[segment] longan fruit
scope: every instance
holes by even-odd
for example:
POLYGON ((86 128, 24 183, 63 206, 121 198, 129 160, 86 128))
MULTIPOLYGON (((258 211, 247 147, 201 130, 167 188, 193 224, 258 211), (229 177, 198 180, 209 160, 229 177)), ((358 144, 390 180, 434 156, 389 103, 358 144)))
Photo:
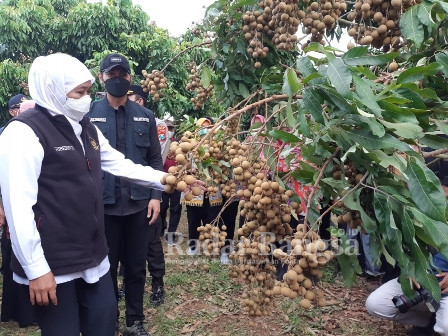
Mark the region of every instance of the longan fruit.
POLYGON ((176 186, 176 188, 177 190, 182 192, 182 191, 186 190, 187 186, 187 183, 183 181, 179 181, 176 186))

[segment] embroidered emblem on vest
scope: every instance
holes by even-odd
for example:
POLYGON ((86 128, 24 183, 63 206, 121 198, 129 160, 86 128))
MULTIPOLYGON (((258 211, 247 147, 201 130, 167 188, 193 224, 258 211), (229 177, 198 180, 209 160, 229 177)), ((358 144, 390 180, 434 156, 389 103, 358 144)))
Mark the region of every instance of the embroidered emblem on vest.
POLYGON ((98 151, 99 149, 99 145, 96 141, 96 140, 90 137, 90 139, 89 139, 91 144, 94 149, 94 150, 98 151))
POLYGON ((90 121, 93 122, 106 122, 106 118, 90 118, 90 121))
POLYGON ((68 151, 75 150, 73 146, 60 146, 58 147, 54 147, 56 152, 64 151, 68 151))
POLYGON ((136 121, 141 121, 150 123, 149 122, 149 118, 138 117, 134 117, 133 120, 136 121))

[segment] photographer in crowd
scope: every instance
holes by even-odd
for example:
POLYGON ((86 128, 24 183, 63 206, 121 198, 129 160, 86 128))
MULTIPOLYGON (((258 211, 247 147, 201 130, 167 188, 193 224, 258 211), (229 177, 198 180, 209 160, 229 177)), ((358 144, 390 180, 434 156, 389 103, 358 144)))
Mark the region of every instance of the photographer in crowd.
MULTIPOLYGON (((385 283, 373 292, 366 300, 366 309, 371 315, 414 326, 407 335, 448 335, 448 260, 440 253, 429 247, 428 249, 433 256, 433 271, 439 282, 442 294, 442 299, 438 302, 432 298, 430 292, 421 287, 413 278, 413 280, 416 291, 414 298, 409 298, 404 295, 398 278, 393 279, 385 283)), ((440 178, 442 186, 446 196, 448 197, 448 162, 434 160, 435 164, 428 163, 429 168, 440 178)))
POLYGON ((442 297, 439 304, 433 299, 428 291, 422 288, 419 284, 414 281, 416 292, 416 296, 412 299, 405 296, 399 283, 398 278, 392 279, 381 286, 368 297, 366 303, 366 309, 371 315, 414 326, 412 330, 412 335, 438 335, 433 333, 434 331, 440 335, 448 335, 448 261, 439 253, 435 253, 433 257, 434 266, 441 271, 437 275, 442 293, 442 297))

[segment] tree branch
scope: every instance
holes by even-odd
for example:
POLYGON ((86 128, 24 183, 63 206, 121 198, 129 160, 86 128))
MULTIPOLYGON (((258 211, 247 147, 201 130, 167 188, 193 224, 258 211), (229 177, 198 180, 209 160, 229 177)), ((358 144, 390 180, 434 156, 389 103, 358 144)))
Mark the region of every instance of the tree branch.
POLYGON ((315 191, 318 185, 324 174, 326 168, 330 163, 337 155, 339 153, 340 149, 341 148, 337 147, 333 154, 329 157, 322 167, 320 172, 312 188, 312 190, 308 198, 306 211, 304 221, 305 227, 307 224, 308 216, 312 198, 313 198, 315 191))
POLYGON ((172 63, 180 56, 189 50, 203 45, 210 44, 213 42, 211 41, 207 41, 205 42, 204 42, 190 46, 185 49, 181 51, 170 60, 170 61, 159 71, 164 72, 168 66, 172 63))

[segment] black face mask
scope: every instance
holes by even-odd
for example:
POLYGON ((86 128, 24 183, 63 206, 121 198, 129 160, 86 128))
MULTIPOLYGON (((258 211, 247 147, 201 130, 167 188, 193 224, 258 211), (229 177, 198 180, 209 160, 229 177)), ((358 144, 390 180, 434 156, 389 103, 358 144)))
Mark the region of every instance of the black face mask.
POLYGON ((124 78, 118 76, 116 77, 110 78, 108 79, 104 82, 106 90, 108 93, 115 97, 121 97, 126 96, 130 86, 130 81, 129 81, 124 78))

